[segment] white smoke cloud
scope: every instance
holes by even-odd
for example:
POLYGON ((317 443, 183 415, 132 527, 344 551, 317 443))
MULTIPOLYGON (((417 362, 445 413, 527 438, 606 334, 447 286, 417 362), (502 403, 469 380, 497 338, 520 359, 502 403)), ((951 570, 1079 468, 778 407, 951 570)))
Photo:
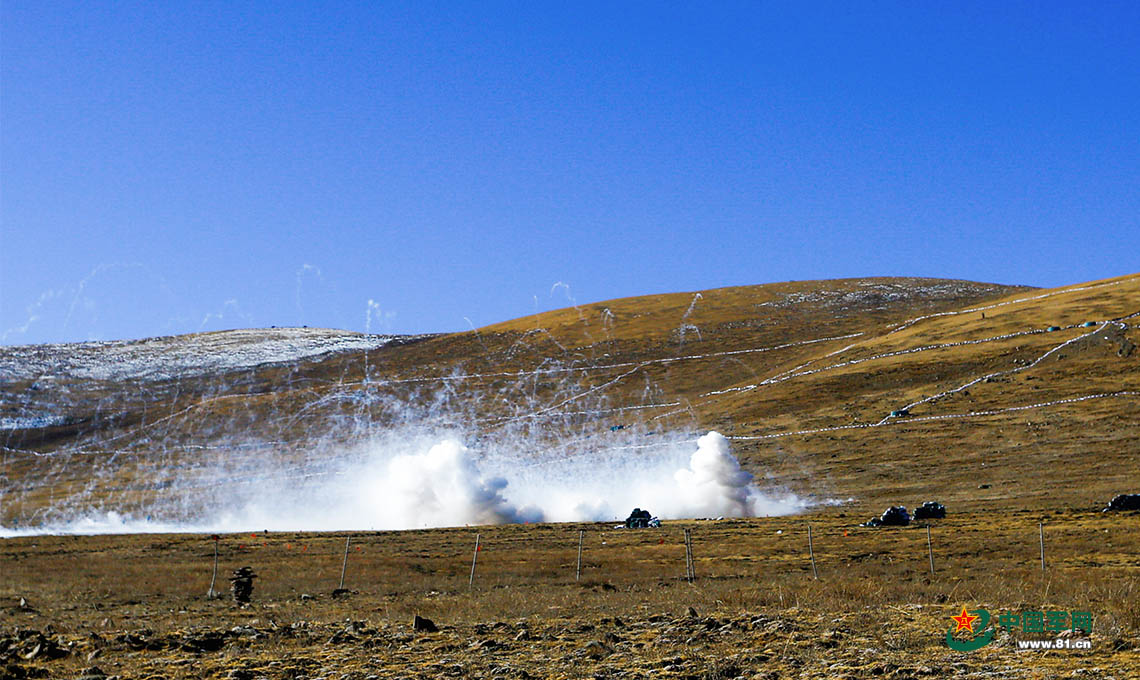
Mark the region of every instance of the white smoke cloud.
MULTIPOLYGON (((726 437, 712 431, 695 440, 686 438, 537 459, 533 451, 506 449, 476 452, 464 445, 459 434, 398 431, 383 432, 342 455, 332 468, 279 481, 268 479, 239 489, 229 486, 207 498, 180 498, 176 504, 183 517, 173 520, 159 507, 151 515, 133 519, 114 512, 79 517, 31 529, 0 528, 0 536, 28 533, 102 533, 198 531, 398 529, 546 521, 610 521, 623 519, 636 506, 665 519, 793 514, 807 507, 804 501, 790 494, 776 494, 761 490, 732 454, 726 437)), ((220 480, 233 478, 232 471, 219 469, 214 476, 220 480)))
POLYGON ((469 524, 493 524, 541 520, 541 515, 535 510, 519 510, 502 495, 509 483, 501 477, 483 477, 468 448, 454 439, 445 439, 421 454, 406 454, 393 457, 380 467, 384 472, 378 477, 363 476, 365 484, 357 488, 357 493, 372 494, 381 502, 372 516, 388 528, 402 528, 450 526, 469 524))
POLYGON ((697 441, 698 448, 691 456, 688 467, 677 471, 674 475, 678 488, 675 504, 669 507, 668 512, 675 516, 709 515, 739 517, 752 516, 760 514, 787 514, 781 511, 781 502, 766 496, 753 484, 753 476, 742 469, 738 461, 730 452, 728 440, 718 432, 710 431, 697 441))

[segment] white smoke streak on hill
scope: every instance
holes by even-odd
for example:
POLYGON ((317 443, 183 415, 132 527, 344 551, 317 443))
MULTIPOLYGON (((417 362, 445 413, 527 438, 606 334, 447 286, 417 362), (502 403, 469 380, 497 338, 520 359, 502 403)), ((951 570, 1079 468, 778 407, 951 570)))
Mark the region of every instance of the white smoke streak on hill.
POLYGON ((895 333, 927 319, 987 311, 992 309, 1045 299, 1059 295, 1115 286, 1125 283, 1128 279, 1063 289, 1036 295, 983 306, 972 307, 967 309, 941 312, 915 317, 893 327, 888 333, 895 333))
MULTIPOLYGON (((1067 340, 1048 350, 1031 363, 1011 369, 989 373, 973 379, 954 388, 911 402, 902 408, 907 411, 920 405, 931 402, 967 389, 972 386, 986 380, 1016 373, 1036 367, 1047 358, 1067 346, 1080 340, 1094 336, 1112 325, 1120 327, 1126 327, 1124 323, 1114 322, 1105 322, 1095 330, 1067 340)), ((885 422, 896 416, 888 414, 879 422, 885 422)))
MULTIPOLYGON (((473 379, 502 378, 518 378, 536 376, 602 371, 651 365, 666 365, 672 363, 768 352, 801 346, 863 336, 863 331, 845 335, 816 338, 770 346, 650 359, 638 362, 623 362, 607 364, 592 364, 577 366, 564 366, 524 371, 481 373, 464 373, 460 374, 397 379, 376 379, 384 384, 435 383, 458 382, 473 379)), ((363 384, 359 382, 347 382, 342 385, 347 387, 363 384)), ((527 333, 547 332, 544 329, 535 329, 527 333)))
MULTIPOLYGON (((483 373, 468 373, 449 376, 445 375, 419 378, 394 379, 374 378, 371 382, 377 385, 396 385, 426 383, 455 383, 475 379, 504 378, 518 378, 561 375, 627 368, 635 368, 619 378, 623 378, 648 365, 666 365, 671 363, 767 352, 863 336, 862 332, 838 336, 816 338, 771 346, 652 359, 644 361, 568 367, 562 366, 526 371, 483 373)), ((208 397, 132 429, 101 440, 95 453, 102 451, 104 446, 120 441, 132 439, 165 424, 203 408, 223 402, 247 399, 251 394, 229 394, 208 397)), ((87 453, 92 445, 82 445, 59 452, 43 453, 0 447, 12 452, 26 453, 38 457, 87 453)), ((587 411, 600 413, 677 405, 671 402, 657 405, 642 405, 587 411)), ((543 408, 541 412, 491 420, 504 421, 538 417, 564 404, 553 407, 543 408)), ((337 383, 339 389, 366 386, 366 381, 337 383)), ((282 329, 292 332, 319 332, 306 329, 282 329)), ((388 341, 391 337, 382 337, 379 345, 369 346, 374 349, 388 341)), ((579 394, 569 398, 565 403, 579 399, 584 395, 579 394)), ((282 361, 284 357, 275 357, 274 361, 282 361)), ((618 381, 610 381, 604 388, 618 381)), ((19 361, 18 355, 12 361, 19 361)), ((594 388, 591 393, 601 390, 594 388)), ((361 336, 369 338, 381 336, 361 336)))
MULTIPOLYGON (((751 391, 763 386, 846 367, 888 358, 942 349, 1002 341, 1022 336, 1042 334, 1049 332, 1044 329, 1032 329, 979 339, 927 345, 888 352, 842 362, 815 369, 803 370, 792 369, 757 383, 711 391, 699 396, 705 397, 716 396, 736 392, 751 391)), ((853 348, 854 344, 847 347, 828 356, 853 348)))
POLYGON ((763 440, 849 430, 866 429, 898 425, 905 425, 945 420, 966 419, 993 416, 1007 413, 1076 403, 1103 398, 1115 398, 1140 397, 1140 392, 1132 391, 1118 391, 1120 392, 1099 393, 1025 405, 1004 408, 953 414, 948 414, 912 417, 880 421, 875 423, 864 423, 835 426, 761 435, 750 435, 728 436, 729 440, 763 440))

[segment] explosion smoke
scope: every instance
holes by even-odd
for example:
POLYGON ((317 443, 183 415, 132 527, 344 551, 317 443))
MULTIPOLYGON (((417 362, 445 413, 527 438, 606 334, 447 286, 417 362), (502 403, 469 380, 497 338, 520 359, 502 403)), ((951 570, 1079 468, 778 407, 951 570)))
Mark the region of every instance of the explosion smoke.
MULTIPOLYGON (((69 382, 57 381, 50 390, 31 391, 19 418, 56 417, 90 408, 90 389, 99 395, 96 411, 120 412, 179 399, 183 374, 201 397, 130 429, 93 432, 73 445, 44 455, 8 449, 9 463, 25 458, 30 465, 19 479, 0 480, 0 536, 29 533, 399 529, 538 521, 610 521, 624 518, 635 505, 664 518, 787 514, 805 507, 795 496, 763 492, 730 452, 728 440, 714 431, 699 437, 680 420, 692 415, 682 408, 666 427, 661 410, 676 407, 645 374, 641 402, 611 404, 610 391, 643 370, 643 364, 595 365, 562 349, 564 360, 546 355, 533 371, 482 374, 454 369, 451 374, 388 380, 375 375, 362 352, 363 381, 289 392, 303 400, 260 400, 256 411, 243 409, 242 373, 215 365, 218 356, 257 363, 270 356, 291 372, 275 378, 269 389, 304 385, 303 356, 278 355, 269 339, 291 340, 326 331, 278 328, 262 337, 247 331, 179 339, 178 352, 149 352, 146 344, 131 345, 130 362, 114 361, 116 346, 94 348, 77 364, 78 346, 35 355, 46 373, 74 372, 69 382), (225 344, 237 337, 261 354, 236 354, 225 344), (122 386, 114 392, 101 392, 111 382, 122 386)), ((545 328, 517 340, 507 352, 533 352, 545 328)))
POLYGON ((535 460, 524 451, 496 448, 477 452, 461 443, 458 432, 431 435, 405 428, 386 432, 362 443, 333 461, 325 470, 288 478, 242 479, 221 465, 205 476, 221 484, 208 491, 176 488, 144 517, 129 516, 117 511, 51 518, 38 528, 0 528, 0 537, 29 533, 114 533, 195 531, 399 529, 545 521, 608 521, 622 518, 634 506, 649 508, 663 519, 720 516, 736 517, 793 513, 806 507, 796 496, 763 493, 731 454, 726 438, 712 431, 697 439, 679 438, 640 448, 613 448, 556 459, 535 460))

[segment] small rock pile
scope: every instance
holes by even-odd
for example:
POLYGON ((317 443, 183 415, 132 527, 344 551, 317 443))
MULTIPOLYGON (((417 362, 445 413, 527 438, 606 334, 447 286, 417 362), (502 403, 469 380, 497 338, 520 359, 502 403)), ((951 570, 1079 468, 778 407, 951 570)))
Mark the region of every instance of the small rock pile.
POLYGON ((905 506, 891 506, 878 518, 874 518, 864 523, 860 526, 872 527, 887 526, 905 526, 909 525, 911 518, 909 513, 905 506))
POLYGON ((253 579, 258 577, 253 572, 252 567, 246 566, 235 570, 230 578, 231 586, 231 594, 234 602, 242 605, 249 604, 253 588, 253 579))
POLYGON ((1117 494, 1109 503, 1101 512, 1140 510, 1140 494, 1117 494))
POLYGON ((891 506, 884 511, 880 517, 872 519, 860 525, 866 527, 897 526, 908 526, 912 521, 935 519, 944 519, 947 515, 946 507, 942 504, 934 501, 927 501, 920 506, 916 507, 912 517, 905 506, 891 506))
POLYGON ((933 501, 928 501, 916 508, 913 514, 913 520, 932 519, 944 519, 946 516, 946 509, 943 504, 933 501))
MULTIPOLYGON (((50 626, 46 632, 30 629, 16 629, 9 634, 0 635, 0 678, 12 678, 18 680, 27 677, 46 677, 32 674, 33 669, 20 665, 30 661, 38 662, 55 660, 69 656, 72 652, 71 645, 55 634, 50 626)), ((43 672, 42 667, 39 672, 43 672)))
POLYGON ((652 517, 649 511, 638 508, 634 508, 630 515, 625 522, 625 528, 648 528, 652 517))
POLYGON ((413 623, 413 631, 422 632, 434 633, 439 631, 438 626, 431 620, 417 615, 414 616, 413 623))

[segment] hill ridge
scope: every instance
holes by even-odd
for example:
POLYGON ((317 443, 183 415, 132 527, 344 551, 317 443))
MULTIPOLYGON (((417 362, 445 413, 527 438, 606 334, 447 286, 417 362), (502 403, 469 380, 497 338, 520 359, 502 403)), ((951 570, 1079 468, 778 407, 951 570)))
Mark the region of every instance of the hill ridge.
POLYGON ((4 513, 10 517, 44 507, 52 497, 83 489, 86 498, 138 504, 158 491, 129 480, 158 464, 199 468, 202 456, 228 455, 232 464, 256 467, 260 457, 271 456, 285 478, 308 475, 321 458, 407 421, 454 424, 474 442, 517 438, 533 442, 540 460, 636 449, 646 436, 714 430, 724 433, 746 468, 806 497, 852 497, 855 503, 880 503, 902 494, 926 493, 975 507, 1039 502, 1045 494, 1060 492, 1086 504, 1140 475, 1131 452, 1140 440, 1134 299, 1140 299, 1140 274, 1049 289, 1012 288, 952 280, 902 277, 785 283, 637 297, 579 305, 459 333, 403 338, 354 334, 373 344, 219 372, 136 373, 107 377, 22 378, 5 383, 0 404, 4 513), (92 480, 69 461, 77 456, 116 459, 124 465, 109 480, 92 480), (1029 485, 1016 485, 1018 456, 1034 469, 1029 485), (979 456, 985 456, 986 489, 977 484, 979 456), (1061 455, 1069 465, 1048 468, 1061 455), (1096 471, 1089 480, 1080 466, 1096 471))

